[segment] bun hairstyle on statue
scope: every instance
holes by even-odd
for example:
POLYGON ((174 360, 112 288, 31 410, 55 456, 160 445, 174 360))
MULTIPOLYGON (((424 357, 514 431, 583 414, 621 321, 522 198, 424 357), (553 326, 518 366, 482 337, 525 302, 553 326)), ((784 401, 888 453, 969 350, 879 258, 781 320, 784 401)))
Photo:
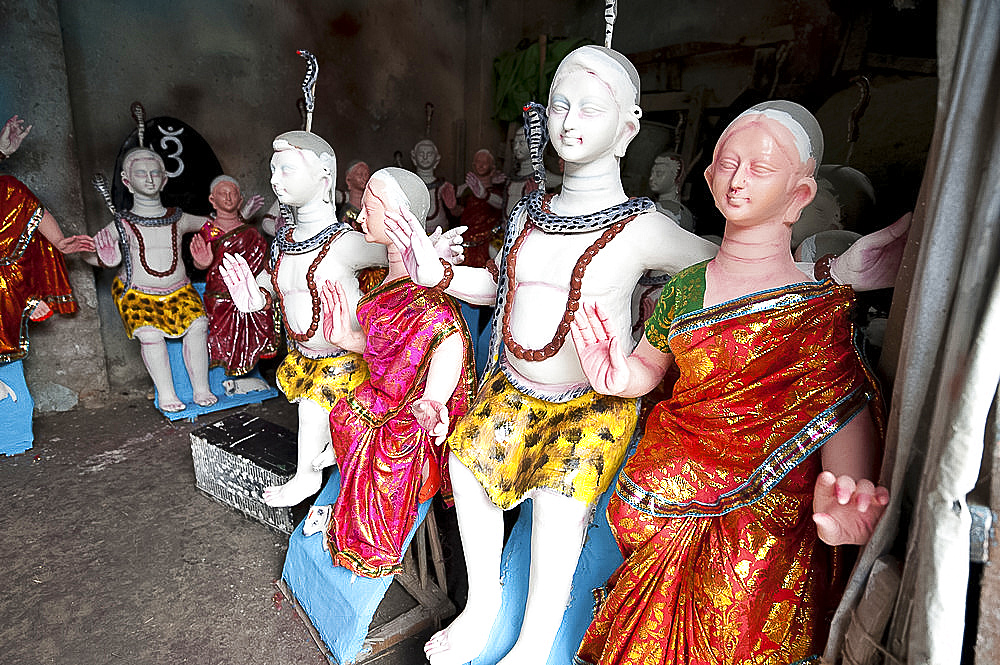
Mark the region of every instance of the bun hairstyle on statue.
POLYGON ((713 155, 713 161, 728 135, 738 126, 750 118, 762 116, 775 121, 782 125, 791 133, 801 164, 807 167, 809 175, 814 177, 823 160, 824 142, 822 130, 816 118, 803 106, 787 100, 773 100, 758 104, 738 115, 727 127, 720 136, 713 155))
POLYGON ((430 195, 426 185, 421 178, 411 171, 396 167, 387 167, 377 171, 372 175, 370 180, 377 180, 385 185, 387 194, 392 198, 391 202, 401 208, 407 207, 420 223, 424 223, 430 208, 430 195))

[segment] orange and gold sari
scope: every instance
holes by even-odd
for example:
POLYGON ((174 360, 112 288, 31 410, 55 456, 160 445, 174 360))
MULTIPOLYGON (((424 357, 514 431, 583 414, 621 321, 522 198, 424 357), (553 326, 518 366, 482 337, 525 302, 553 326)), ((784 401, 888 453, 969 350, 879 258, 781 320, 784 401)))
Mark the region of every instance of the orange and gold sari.
POLYGON ((674 354, 681 373, 670 398, 653 408, 636 454, 627 462, 608 508, 608 519, 625 560, 603 591, 603 602, 578 651, 577 662, 623 665, 678 664, 688 665, 785 664, 808 659, 822 650, 831 613, 840 597, 838 552, 819 541, 811 516, 813 487, 822 465, 817 451, 826 440, 877 398, 876 387, 853 344, 853 328, 849 315, 854 297, 849 287, 809 282, 755 294, 703 309, 704 263, 681 272, 664 293, 645 331, 649 342, 674 354))
POLYGON ((12 176, 0 176, 0 290, 3 294, 0 304, 0 364, 22 359, 28 351, 28 335, 27 324, 31 313, 40 301, 45 301, 54 313, 67 314, 77 311, 77 304, 73 296, 63 256, 37 229, 45 210, 28 187, 12 176))

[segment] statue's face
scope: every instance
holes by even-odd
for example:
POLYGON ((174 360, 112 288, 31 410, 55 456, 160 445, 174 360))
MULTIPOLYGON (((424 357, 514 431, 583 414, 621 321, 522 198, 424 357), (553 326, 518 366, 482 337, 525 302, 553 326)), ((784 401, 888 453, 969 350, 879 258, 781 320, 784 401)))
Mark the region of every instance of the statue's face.
POLYGON ((785 212, 793 202, 793 189, 802 170, 790 132, 774 120, 764 118, 745 121, 728 132, 717 149, 713 162, 705 174, 716 205, 729 223, 750 223, 767 220, 779 216, 784 218, 785 212))
POLYGON ((480 151, 475 154, 473 161, 473 170, 475 174, 482 177, 488 176, 494 169, 494 161, 492 155, 487 152, 480 151))
POLYGON ((594 75, 581 70, 569 74, 559 79, 551 92, 548 110, 548 128, 551 142, 558 155, 568 163, 584 164, 612 155, 626 128, 622 120, 619 108, 607 86, 594 75))
POLYGON ((530 152, 524 129, 520 127, 515 133, 511 143, 512 154, 515 161, 522 162, 530 157, 530 152))
POLYGON ((168 179, 161 161, 152 156, 139 155, 130 161, 122 175, 123 182, 131 193, 151 197, 155 197, 161 192, 168 179))
POLYGON ((322 196, 328 188, 326 179, 329 175, 315 156, 297 149, 275 151, 271 160, 271 184, 277 198, 283 204, 300 207, 322 196))
POLYGON ((360 190, 364 189, 371 175, 369 166, 366 163, 362 162, 355 165, 346 173, 345 178, 348 189, 353 190, 360 190))
POLYGON ((439 154, 437 149, 433 144, 427 143, 420 143, 413 150, 411 156, 416 167, 422 169, 431 169, 435 168, 439 160, 439 154))
POLYGON ((214 187, 209 197, 209 201, 217 212, 229 214, 235 213, 239 209, 242 202, 242 197, 239 189, 236 184, 228 181, 222 181, 214 187))
POLYGON ((675 186, 677 176, 679 168, 679 162, 673 159, 664 157, 659 157, 655 159, 650 172, 649 183, 650 189, 656 193, 662 193, 672 191, 675 186))
POLYGON ((358 216, 358 220, 367 241, 384 243, 386 239, 385 228, 385 210, 390 209, 395 210, 399 207, 392 204, 387 197, 387 188, 384 182, 378 179, 369 180, 362 197, 361 210, 358 216))

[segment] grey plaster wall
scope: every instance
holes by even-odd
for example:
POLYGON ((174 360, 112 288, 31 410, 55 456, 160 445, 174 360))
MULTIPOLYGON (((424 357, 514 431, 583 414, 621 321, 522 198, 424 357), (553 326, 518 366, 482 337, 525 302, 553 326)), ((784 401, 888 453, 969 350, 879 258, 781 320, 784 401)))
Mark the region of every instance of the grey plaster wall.
MULTIPOLYGON (((34 126, 17 153, 0 167, 26 183, 56 218, 67 235, 87 232, 81 188, 76 140, 70 108, 67 77, 56 0, 0 0, 0 17, 3 22, 2 55, 0 59, 0 123, 16 113, 34 126)), ((96 404, 106 399, 108 384, 92 268, 72 256, 67 262, 71 282, 80 308, 76 315, 56 317, 30 327, 29 355, 24 361, 26 379, 39 411, 66 410, 79 403, 96 404)))

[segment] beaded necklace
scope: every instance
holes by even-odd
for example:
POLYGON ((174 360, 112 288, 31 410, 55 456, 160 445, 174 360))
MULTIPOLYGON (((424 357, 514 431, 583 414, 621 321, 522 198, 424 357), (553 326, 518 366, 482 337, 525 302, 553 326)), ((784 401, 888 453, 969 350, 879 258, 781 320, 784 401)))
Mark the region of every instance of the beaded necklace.
MULTIPOLYGON (((571 275, 570 286, 562 318, 550 342, 540 349, 527 349, 515 341, 510 331, 509 321, 513 305, 513 298, 506 298, 503 310, 502 335, 505 345, 516 358, 529 361, 540 361, 552 357, 561 348, 570 329, 570 325, 579 307, 582 281, 587 268, 599 251, 605 247, 636 215, 632 215, 614 223, 603 232, 601 236, 585 250, 577 260, 571 275)), ((508 284, 514 284, 516 256, 530 229, 535 227, 533 220, 529 220, 514 242, 506 261, 506 275, 508 284)))
MULTIPOLYGON (((346 229, 341 227, 338 233, 328 235, 320 250, 311 262, 306 274, 306 282, 311 301, 311 324, 305 333, 297 333, 291 330, 285 308, 282 293, 278 286, 278 273, 284 252, 279 252, 270 276, 273 289, 277 297, 280 313, 285 323, 286 334, 291 339, 297 342, 303 342, 313 337, 318 329, 321 312, 321 305, 318 287, 315 282, 314 275, 318 267, 329 251, 335 239, 339 237, 346 229)), ((286 239, 290 242, 292 230, 290 227, 286 232, 286 239)))
POLYGON ((178 245, 178 234, 175 225, 182 215, 181 211, 176 208, 169 208, 163 216, 156 218, 141 217, 130 212, 124 212, 121 217, 128 225, 136 238, 139 249, 139 258, 141 264, 148 274, 158 277, 167 277, 173 274, 177 267, 179 258, 178 245), (138 227, 142 226, 149 227, 158 227, 171 225, 171 244, 172 260, 170 266, 165 270, 156 270, 151 268, 147 261, 144 240, 138 227))

